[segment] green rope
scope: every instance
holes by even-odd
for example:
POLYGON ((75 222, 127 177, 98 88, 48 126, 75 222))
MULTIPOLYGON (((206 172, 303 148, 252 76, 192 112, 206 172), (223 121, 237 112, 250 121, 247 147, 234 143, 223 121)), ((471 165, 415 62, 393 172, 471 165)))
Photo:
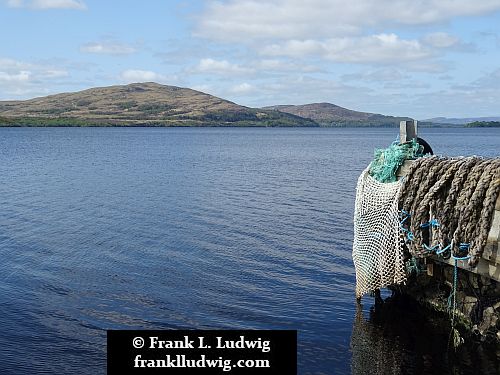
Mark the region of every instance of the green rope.
POLYGON ((416 258, 412 257, 405 263, 407 275, 408 274, 409 275, 413 274, 418 275, 424 272, 425 271, 420 265, 420 264, 416 258))
POLYGON ((451 333, 453 337, 453 346, 456 350, 463 342, 463 340, 459 332, 455 327, 455 314, 457 306, 457 300, 456 295, 458 283, 458 261, 456 258, 454 261, 453 290, 450 294, 448 301, 448 309, 452 309, 451 325, 451 329, 452 329, 451 333))
POLYGON ((456 296, 457 287, 458 283, 458 261, 456 258, 454 261, 453 283, 453 288, 448 299, 448 310, 451 310, 452 314, 451 323, 452 328, 454 328, 455 318, 455 313, 457 305, 456 296))
MULTIPOLYGON (((464 341, 459 332, 455 327, 455 316, 457 308, 457 300, 458 278, 458 261, 467 260, 470 256, 461 257, 457 257, 452 254, 452 257, 454 261, 453 286, 453 288, 448 299, 448 310, 452 310, 451 325, 451 333, 453 336, 453 345, 455 349, 459 347, 464 341)), ((461 244, 462 247, 467 246, 468 248, 468 244, 461 244)))
POLYGON ((422 151, 423 147, 414 139, 401 145, 397 141, 393 143, 386 149, 376 149, 374 153, 374 159, 370 165, 369 174, 379 182, 396 182, 396 173, 399 167, 403 164, 405 160, 412 159, 423 156, 422 151))

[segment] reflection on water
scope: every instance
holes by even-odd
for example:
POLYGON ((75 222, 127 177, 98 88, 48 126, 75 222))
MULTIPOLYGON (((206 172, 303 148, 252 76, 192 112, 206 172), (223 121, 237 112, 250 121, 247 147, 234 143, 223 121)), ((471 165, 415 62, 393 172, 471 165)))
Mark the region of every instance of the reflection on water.
MULTIPOLYGON (((357 304, 351 339, 352 361, 351 367, 353 375, 364 374, 383 375, 392 374, 498 374, 500 370, 497 352, 498 348, 471 343, 454 351, 449 344, 449 328, 450 322, 444 317, 434 316, 411 301, 400 296, 387 298, 384 303, 372 305, 368 310, 361 304, 357 304)), ((371 302, 371 298, 364 296, 364 302, 371 302)))

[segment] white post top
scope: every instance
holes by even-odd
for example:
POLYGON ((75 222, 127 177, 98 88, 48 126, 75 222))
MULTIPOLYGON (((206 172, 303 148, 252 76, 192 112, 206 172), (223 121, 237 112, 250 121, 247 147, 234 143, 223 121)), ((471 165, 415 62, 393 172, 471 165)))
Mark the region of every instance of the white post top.
POLYGON ((400 143, 404 143, 417 138, 417 121, 415 120, 412 120, 408 121, 401 121, 400 124, 400 143))

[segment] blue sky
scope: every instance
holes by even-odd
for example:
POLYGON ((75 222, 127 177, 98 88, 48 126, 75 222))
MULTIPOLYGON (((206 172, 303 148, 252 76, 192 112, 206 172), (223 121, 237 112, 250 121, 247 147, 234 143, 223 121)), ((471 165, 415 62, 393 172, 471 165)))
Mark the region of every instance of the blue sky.
POLYGON ((149 81, 197 89, 248 106, 329 102, 355 110, 413 117, 419 119, 441 116, 456 117, 500 116, 500 0, 353 0, 349 1, 331 0, 164 0, 133 1, 61 0, 0 0, 0 100, 23 99, 99 86, 149 81))

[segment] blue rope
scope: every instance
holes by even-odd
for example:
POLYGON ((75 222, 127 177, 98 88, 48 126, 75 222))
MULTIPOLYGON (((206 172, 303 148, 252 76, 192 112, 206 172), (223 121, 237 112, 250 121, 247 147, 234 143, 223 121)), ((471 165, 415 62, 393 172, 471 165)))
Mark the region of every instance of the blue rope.
MULTIPOLYGON (((461 257, 455 256, 452 252, 451 257, 454 261, 453 287, 452 291, 448 299, 448 310, 452 309, 452 319, 451 323, 454 328, 455 312, 457 307, 456 294, 458 283, 458 261, 464 261, 469 259, 472 257, 469 255, 461 257)), ((466 250, 470 247, 468 243, 461 243, 458 247, 462 250, 466 250)), ((452 247, 453 242, 447 247, 452 247)))
POLYGON ((462 257, 457 257, 452 254, 451 257, 453 260, 458 261, 463 261, 467 260, 471 258, 471 256, 469 255, 462 257))
POLYGON ((401 210, 400 218, 402 218, 402 220, 400 222, 400 229, 404 232, 406 233, 406 237, 408 241, 413 241, 415 237, 413 233, 409 230, 405 228, 404 228, 403 224, 411 215, 410 213, 404 210, 401 210), (403 215, 407 215, 405 216, 403 218, 403 215))
POLYGON ((469 249, 470 245, 469 243, 460 243, 459 248, 460 250, 464 251, 469 249))
MULTIPOLYGON (((452 307, 452 313, 451 324, 454 340, 453 344, 456 349, 463 341, 459 333, 455 328, 455 316, 457 308, 457 300, 456 295, 458 287, 458 261, 464 261, 472 257, 469 255, 458 257, 451 253, 451 257, 454 261, 453 287, 453 289, 448 299, 448 309, 450 309, 450 304, 452 307)), ((470 243, 460 243, 459 248, 460 250, 465 251, 469 249, 470 243)), ((453 240, 451 244, 453 244, 453 240)))
POLYGON ((431 227, 436 228, 434 227, 439 227, 440 225, 437 219, 432 219, 426 223, 421 224, 420 227, 422 228, 431 227))
POLYGON ((423 248, 428 252, 433 253, 431 252, 436 252, 436 255, 438 250, 435 249, 439 249, 441 245, 439 244, 436 245, 432 247, 430 247, 426 244, 423 244, 423 248))
POLYGON ((445 247, 441 249, 436 251, 436 254, 439 255, 440 255, 445 252, 449 249, 451 248, 451 243, 445 247))
POLYGON ((404 232, 406 232, 406 236, 409 241, 413 241, 415 237, 414 238, 414 234, 410 231, 403 227, 401 227, 401 230, 404 232))
MULTIPOLYGON (((440 249, 442 245, 441 244, 437 244, 431 247, 430 248, 427 244, 423 244, 423 247, 427 252, 432 253, 441 254, 443 251, 440 249)), ((436 228, 440 226, 439 222, 436 218, 432 219, 426 223, 420 224, 420 228, 428 228, 426 227, 436 228)))
POLYGON ((411 217, 411 214, 408 212, 402 209, 401 212, 403 214, 407 215, 407 217, 411 217))

